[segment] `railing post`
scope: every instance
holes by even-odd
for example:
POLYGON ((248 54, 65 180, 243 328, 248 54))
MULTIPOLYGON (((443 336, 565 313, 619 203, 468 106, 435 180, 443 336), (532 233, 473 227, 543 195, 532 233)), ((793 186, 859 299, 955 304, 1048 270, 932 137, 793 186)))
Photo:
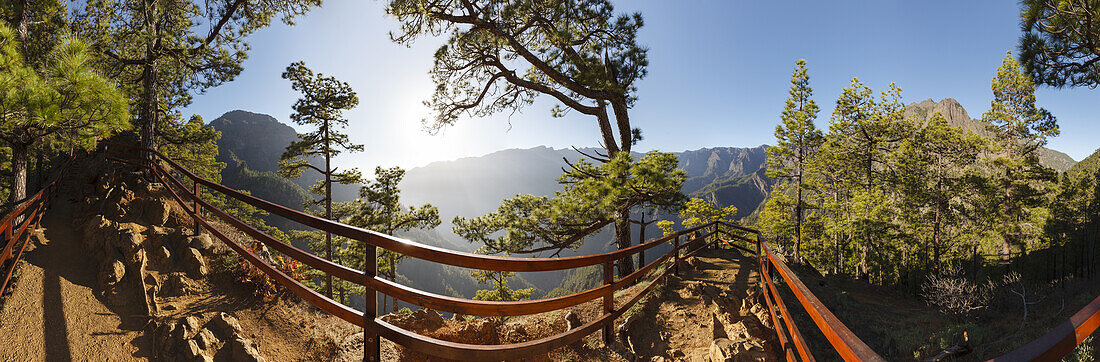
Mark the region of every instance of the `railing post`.
MULTIPOLYGON (((603 281, 604 285, 608 285, 613 284, 613 265, 614 261, 608 260, 603 265, 603 281)), ((613 312, 614 304, 614 296, 615 292, 613 289, 607 296, 603 297, 603 314, 609 314, 613 312)), ((605 346, 610 346, 613 339, 613 330, 614 320, 609 320, 607 325, 604 326, 603 331, 603 337, 605 346)))
POLYGON ((680 235, 677 235, 674 239, 674 251, 673 249, 674 254, 673 271, 674 275, 679 275, 680 253, 679 246, 680 248, 680 235))
MULTIPOLYGON (((364 297, 365 301, 364 310, 364 346, 363 361, 368 362, 376 362, 380 361, 380 338, 374 325, 374 320, 377 315, 377 292, 368 286, 364 287, 364 297)), ((366 245, 365 250, 364 267, 364 276, 368 281, 368 285, 375 277, 377 272, 376 247, 363 240, 366 245)))
MULTIPOLYGON (((193 186, 195 198, 194 207, 194 227, 195 235, 201 235, 201 226, 198 220, 201 214, 201 207, 199 202, 197 201, 201 199, 201 191, 200 184, 196 181, 193 186)), ((167 187, 167 185, 164 186, 167 187)))

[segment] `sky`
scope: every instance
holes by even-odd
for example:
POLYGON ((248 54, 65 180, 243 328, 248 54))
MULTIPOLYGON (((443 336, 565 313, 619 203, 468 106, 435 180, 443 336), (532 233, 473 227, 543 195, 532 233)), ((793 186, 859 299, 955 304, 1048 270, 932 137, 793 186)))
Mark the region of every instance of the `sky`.
MULTIPOLYGON (((878 93, 894 82, 901 88, 905 103, 956 98, 974 119, 989 108, 991 80, 1008 50, 1014 50, 1020 35, 1016 1, 662 1, 642 1, 615 1, 617 12, 640 12, 646 20, 638 41, 649 48, 648 76, 637 83, 639 100, 631 111, 632 126, 642 128, 645 139, 634 150, 684 151, 717 146, 749 147, 775 143, 773 133, 786 98, 795 61, 806 58, 815 98, 821 109, 816 125, 826 130, 837 97, 855 76, 878 93)), ((428 75, 433 53, 445 39, 424 38, 407 47, 390 42, 389 33, 398 29, 396 20, 385 15, 385 1, 326 0, 323 6, 296 20, 294 27, 276 23, 251 35, 249 57, 237 79, 196 96, 183 115, 200 114, 208 123, 227 111, 238 109, 268 114, 288 124, 297 95, 280 75, 289 63, 302 60, 313 70, 348 82, 358 94, 361 105, 345 114, 351 123, 347 131, 353 141, 365 145, 365 152, 339 156, 335 162, 368 171, 377 166, 414 168, 433 162, 482 155, 508 148, 595 146, 600 138, 596 120, 574 112, 561 119, 550 117, 554 101, 546 96, 520 111, 479 118, 466 116, 434 136, 424 131, 421 120, 432 116, 424 103, 435 89, 428 75)), ((1062 133, 1047 145, 1080 161, 1100 146, 1100 89, 1039 89, 1037 103, 1057 116, 1062 133)))

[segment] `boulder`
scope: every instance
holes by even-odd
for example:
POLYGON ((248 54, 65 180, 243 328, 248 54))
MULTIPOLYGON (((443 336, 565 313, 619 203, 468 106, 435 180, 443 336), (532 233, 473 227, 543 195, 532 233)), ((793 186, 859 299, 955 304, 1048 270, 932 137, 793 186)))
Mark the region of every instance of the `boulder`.
POLYGON ((145 221, 152 225, 162 226, 166 224, 171 214, 171 206, 169 200, 157 199, 146 199, 142 206, 142 214, 145 221))
POLYGON ((171 263, 171 253, 167 247, 163 245, 153 248, 151 255, 154 262, 164 265, 171 263))
POLYGON ((206 276, 208 272, 207 266, 205 260, 199 251, 194 248, 189 248, 183 253, 182 257, 185 268, 189 276, 194 279, 200 279, 206 276))
POLYGON ((144 242, 144 235, 136 228, 132 228, 127 224, 120 224, 120 228, 115 235, 115 237, 110 239, 112 246, 129 259, 132 257, 137 250, 141 249, 141 246, 144 242))
POLYGON ((205 328, 195 335, 194 339, 198 344, 199 347, 204 350, 209 350, 213 348, 217 345, 219 341, 209 329, 205 328))
POLYGON ((190 359, 194 359, 202 356, 202 350, 196 340, 192 339, 193 340, 188 340, 186 345, 184 346, 183 355, 190 359))
POLYGON ((209 251, 213 246, 213 242, 208 234, 202 234, 190 237, 188 243, 189 247, 195 249, 202 251, 209 251))
POLYGON ((118 283, 126 274, 126 269, 124 264, 120 260, 114 259, 102 263, 99 275, 99 282, 102 289, 106 290, 118 283))
POLYGON ((231 339, 229 343, 231 347, 232 355, 234 361, 255 362, 266 361, 259 353, 257 346, 250 340, 238 334, 231 339))
POLYGON ((160 295, 168 297, 176 297, 190 294, 196 290, 191 280, 182 273, 177 272, 175 273, 170 273, 164 282, 160 289, 160 295))
POLYGON ((224 312, 221 312, 212 318, 207 325, 220 335, 227 338, 237 334, 242 330, 241 326, 236 318, 224 312))
POLYGON ((419 331, 434 330, 443 326, 444 322, 441 316, 437 313, 433 311, 422 308, 414 312, 407 314, 396 313, 383 316, 382 319, 386 322, 407 330, 419 331))
POLYGON ((724 338, 720 338, 713 341, 709 349, 709 359, 714 362, 727 361, 735 361, 736 349, 735 345, 731 340, 724 338))

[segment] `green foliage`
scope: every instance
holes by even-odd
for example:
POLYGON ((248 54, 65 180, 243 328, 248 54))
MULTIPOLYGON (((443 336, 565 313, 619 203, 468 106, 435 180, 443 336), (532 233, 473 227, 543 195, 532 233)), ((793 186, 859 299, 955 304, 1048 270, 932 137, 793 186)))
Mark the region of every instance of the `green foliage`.
MULTIPOLYGON (((427 129, 438 130, 453 123, 466 111, 475 116, 486 116, 498 112, 519 109, 529 104, 540 94, 551 96, 567 108, 595 118, 600 126, 604 144, 609 153, 628 150, 641 136, 629 126, 628 111, 636 99, 636 82, 646 76, 647 49, 637 43, 637 32, 644 25, 640 14, 616 15, 610 0, 560 0, 536 2, 509 0, 478 0, 467 3, 420 0, 389 0, 386 11, 401 23, 400 30, 392 35, 394 41, 406 45, 421 37, 448 34, 447 42, 436 51, 434 66, 430 73, 436 86, 436 92, 428 103, 435 113, 434 120, 425 122, 427 129), (613 130, 606 105, 611 105, 617 126, 613 130), (613 137, 617 129, 619 138, 613 137)), ((556 105, 551 115, 562 116, 566 110, 556 105)))
MULTIPOLYGON (((296 124, 315 127, 314 131, 298 135, 298 139, 290 144, 279 160, 280 174, 288 178, 300 178, 307 167, 313 169, 335 182, 343 184, 357 184, 361 178, 360 173, 354 169, 338 172, 327 161, 345 151, 362 151, 364 146, 351 143, 349 137, 340 131, 348 125, 348 120, 342 117, 342 112, 358 105, 358 97, 348 84, 333 77, 327 77, 320 73, 316 74, 305 66, 303 62, 297 62, 288 66, 282 77, 291 81, 292 88, 304 95, 293 106, 295 113, 290 117, 296 124), (310 165, 308 161, 308 157, 322 157, 326 159, 326 169, 322 170, 310 165)), ((331 185, 325 181, 319 181, 317 185, 311 188, 312 193, 326 196, 331 185)), ((305 205, 307 207, 317 206, 327 200, 322 200, 305 205)))
POLYGON ((1075 1, 1061 0, 1025 0, 1020 2, 1021 10, 1021 29, 1023 33, 1020 40, 1020 60, 1035 83, 1056 87, 1071 86, 1082 86, 1096 88, 1100 83, 1100 48, 1095 44, 1100 37, 1100 1, 1092 0, 1075 1))
POLYGON ((1056 176, 1056 172, 1039 164, 1036 149, 1046 143, 1048 138, 1060 134, 1055 119, 1047 110, 1035 106, 1035 85, 1021 70, 1017 61, 1008 52, 991 85, 994 97, 991 103, 991 108, 981 117, 991 124, 990 130, 994 133, 991 144, 991 155, 984 160, 988 165, 980 186, 982 197, 986 199, 983 214, 989 218, 989 225, 1001 238, 1001 253, 1007 255, 1014 246, 1025 250, 1036 243, 1041 233, 1044 216, 1048 211, 1043 204, 1043 193, 1056 176))
POLYGON ((809 78, 805 60, 800 59, 796 63, 796 68, 792 76, 788 99, 781 115, 781 122, 774 131, 777 142, 776 146, 768 148, 767 169, 768 177, 784 182, 791 183, 795 195, 793 203, 783 202, 770 203, 766 208, 767 216, 764 227, 774 229, 783 228, 783 214, 793 215, 793 231, 795 236, 794 253, 800 260, 802 242, 801 225, 804 218, 804 210, 814 207, 807 204, 803 198, 804 190, 809 186, 804 177, 807 165, 821 146, 824 140, 822 133, 814 124, 819 109, 812 97, 812 89, 809 84, 809 78), (782 223, 777 225, 767 225, 774 222, 782 223))
MULTIPOLYGON (((399 167, 385 168, 376 167, 374 180, 366 182, 360 189, 360 197, 350 202, 340 203, 339 210, 340 219, 351 225, 372 230, 392 236, 397 232, 419 229, 433 229, 441 223, 438 209, 428 203, 419 207, 402 205, 400 201, 400 191, 398 187, 406 172, 399 167)), ((377 269, 378 274, 390 280, 397 281, 397 266, 407 256, 385 249, 378 248, 377 269)), ((346 266, 363 269, 363 257, 367 247, 374 247, 362 242, 346 240, 342 245, 338 253, 346 266)), ((348 288, 358 293, 362 288, 358 286, 348 288)))
POLYGON ((514 290, 509 287, 507 281, 514 276, 514 272, 507 272, 487 270, 472 271, 471 275, 479 283, 493 282, 494 289, 482 290, 478 290, 475 297, 472 299, 486 301, 515 301, 529 298, 535 288, 530 288, 514 290))
POLYGON ((181 1, 167 2, 150 0, 84 1, 84 9, 74 13, 73 29, 91 43, 101 57, 101 65, 107 74, 111 74, 133 102, 133 123, 140 126, 140 137, 144 146, 155 149, 162 134, 161 126, 170 119, 179 119, 179 109, 191 103, 192 95, 231 80, 242 71, 242 64, 247 56, 248 45, 245 39, 254 32, 268 25, 278 15, 284 23, 293 24, 293 18, 320 4, 320 0, 279 0, 255 2, 227 1, 181 1))
POLYGON ((516 254, 579 248, 584 236, 606 225, 616 211, 623 207, 648 206, 670 208, 679 204, 683 197, 679 192, 685 177, 684 172, 676 168, 676 157, 669 153, 651 152, 637 160, 624 153, 617 154, 608 162, 597 165, 581 160, 558 179, 565 186, 552 197, 521 195, 505 200, 496 212, 471 219, 456 217, 453 222, 455 233, 472 242, 484 244, 479 251, 491 254, 516 254))
POLYGON ((37 144, 54 144, 63 145, 70 149, 86 149, 94 147, 96 141, 126 128, 127 102, 114 84, 95 70, 91 48, 84 42, 74 37, 63 38, 47 55, 44 64, 38 67, 25 62, 20 43, 12 29, 0 23, 0 138, 7 143, 12 152, 12 202, 26 196, 27 149, 37 144))

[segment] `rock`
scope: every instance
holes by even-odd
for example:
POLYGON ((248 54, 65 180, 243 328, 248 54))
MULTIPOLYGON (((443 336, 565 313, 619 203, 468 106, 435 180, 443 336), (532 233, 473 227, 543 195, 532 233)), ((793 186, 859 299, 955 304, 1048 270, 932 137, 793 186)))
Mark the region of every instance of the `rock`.
POLYGON ((171 261, 171 253, 167 247, 163 245, 161 245, 153 249, 152 256, 152 260, 158 263, 165 264, 169 264, 171 261))
POLYGON ((157 292, 161 289, 161 284, 159 280, 152 274, 147 274, 144 279, 145 283, 149 289, 149 290, 153 291, 153 295, 157 295, 157 292))
POLYGON ((205 234, 201 234, 199 235, 190 237, 188 243, 189 247, 202 251, 209 251, 213 247, 213 243, 209 235, 205 234))
POLYGON ((142 214, 144 217, 145 221, 152 225, 158 225, 162 226, 166 224, 171 214, 171 206, 168 200, 148 199, 143 206, 142 214))
POLYGON ((571 330, 575 328, 580 327, 582 324, 578 315, 575 312, 571 311, 566 314, 565 319, 567 323, 567 330, 571 330))
POLYGON ((174 345, 173 341, 171 337, 178 325, 173 321, 161 324, 155 331, 154 335, 156 343, 161 349, 161 351, 169 351, 174 345))
POLYGON ((453 335, 448 336, 461 343, 484 344, 499 344, 499 330, 501 323, 496 318, 479 318, 463 324, 453 335))
POLYGON ((99 278, 100 286, 105 290, 119 282, 126 274, 126 269, 124 264, 120 260, 115 259, 102 263, 99 278))
POLYGON ((209 350, 216 346, 219 341, 209 329, 205 328, 195 335, 194 339, 198 344, 201 349, 205 350, 209 350))
POLYGON ((444 322, 441 316, 436 312, 423 308, 408 314, 391 314, 383 316, 382 319, 386 322, 407 330, 419 331, 434 330, 443 326, 444 322))
POLYGON ((221 312, 212 318, 207 325, 220 335, 227 338, 236 334, 242 330, 241 326, 236 318, 224 312, 221 312))
POLYGON ((161 296, 172 297, 184 296, 192 293, 195 289, 192 282, 183 273, 177 272, 175 273, 170 273, 164 282, 160 290, 161 296))
POLYGON ((719 340, 717 339, 728 338, 731 336, 728 336, 723 322, 719 319, 719 314, 715 312, 712 312, 712 323, 711 327, 712 331, 712 339, 719 340))
POLYGON ((205 260, 199 251, 194 248, 188 248, 182 256, 184 265, 189 276, 194 279, 200 279, 206 276, 208 272, 205 260))
POLYGON ((111 241, 112 246, 116 248, 125 256, 132 257, 135 252, 140 249, 144 241, 144 237, 137 228, 124 227, 127 224, 120 224, 120 228, 111 241))
POLYGON ((714 362, 725 361, 735 361, 734 357, 736 353, 733 342, 725 338, 721 338, 713 341, 709 349, 709 359, 714 362))
POLYGON ((183 355, 192 359, 202 356, 202 350, 198 344, 197 340, 192 339, 187 341, 187 343, 184 347, 183 355))
POLYGON ((253 362, 266 361, 259 353, 258 349, 252 341, 240 335, 235 335, 233 339, 229 343, 231 347, 233 360, 236 361, 253 362))

